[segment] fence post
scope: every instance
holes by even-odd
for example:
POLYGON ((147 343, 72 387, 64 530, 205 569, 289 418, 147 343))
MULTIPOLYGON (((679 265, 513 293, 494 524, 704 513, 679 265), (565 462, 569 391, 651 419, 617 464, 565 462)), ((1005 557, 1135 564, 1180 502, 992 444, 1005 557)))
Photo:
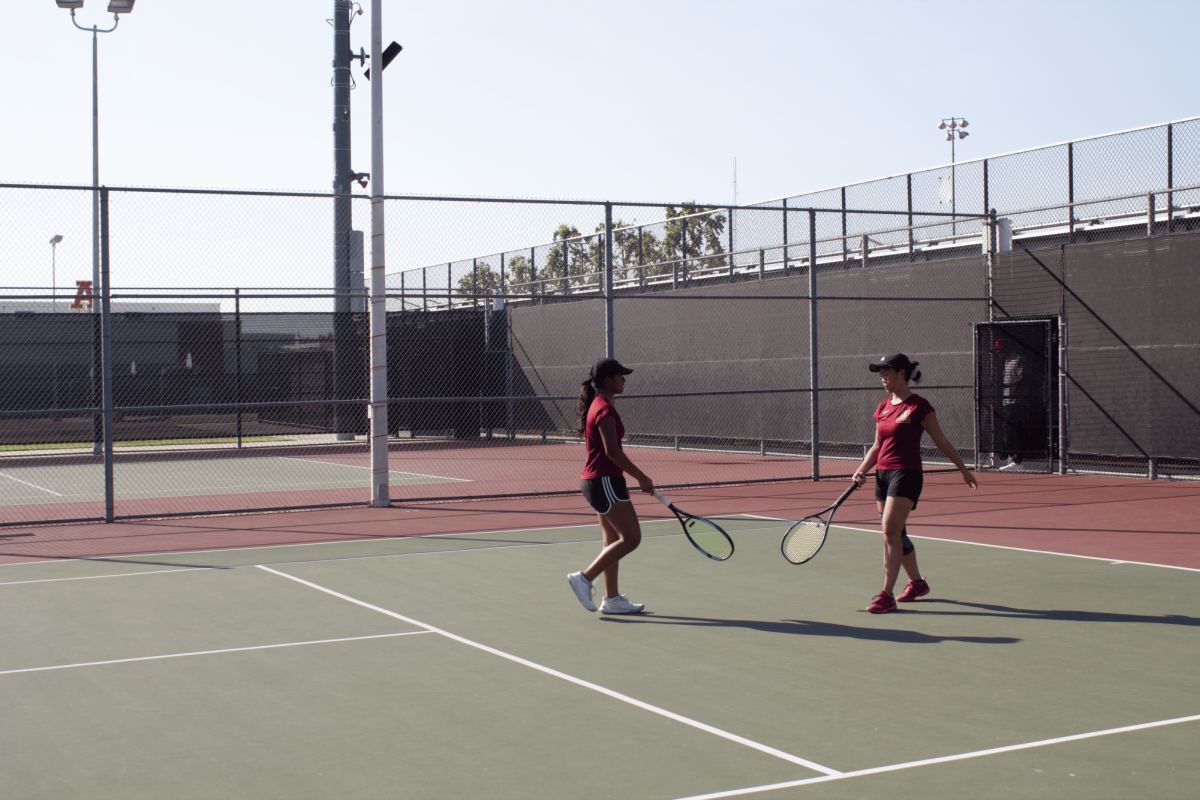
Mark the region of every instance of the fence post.
POLYGON ((604 257, 603 271, 604 281, 605 313, 606 335, 606 357, 614 359, 614 318, 613 295, 612 248, 612 202, 605 202, 604 257))
POLYGON ((506 285, 505 262, 505 253, 500 253, 500 291, 501 295, 506 294, 506 285))
POLYGON ((788 235, 787 198, 784 198, 782 202, 783 209, 782 214, 783 259, 782 264, 783 275, 787 277, 789 265, 788 235))
POLYGON ((688 223, 686 218, 681 221, 681 261, 684 283, 685 287, 688 283, 687 244, 687 229, 688 223))
POLYGON ((734 263, 734 245, 733 222, 733 208, 728 208, 728 242, 729 264, 729 276, 732 282, 735 268, 734 263))
POLYGON ((865 269, 868 265, 869 253, 869 237, 864 234, 861 238, 861 242, 862 260, 861 267, 865 269))
POLYGON ((765 249, 760 248, 758 252, 759 256, 758 273, 759 280, 762 280, 765 276, 765 249))
POLYGON ((912 176, 910 172, 906 177, 907 209, 907 223, 908 229, 907 233, 908 245, 908 254, 911 263, 914 252, 913 210, 912 195, 912 176))
POLYGON ((1058 322, 1059 328, 1058 345, 1059 349, 1058 360, 1058 370, 1059 392, 1058 401, 1059 453, 1059 475, 1066 475, 1068 470, 1068 402, 1067 393, 1068 389, 1066 360, 1067 354, 1067 329, 1065 314, 1060 314, 1058 322))
POLYGON ((643 236, 643 229, 640 225, 637 229, 638 243, 638 264, 639 288, 644 288, 644 267, 643 236))
POLYGON ((241 382, 242 366, 241 338, 240 289, 235 287, 235 403, 237 404, 236 421, 237 449, 241 449, 243 445, 243 418, 241 405, 242 401, 242 386, 241 382))
MULTIPOLYGON (((537 281, 536 263, 535 259, 536 251, 535 247, 530 247, 530 290, 529 294, 544 294, 544 291, 539 292, 539 288, 544 289, 537 281)), ((540 295, 538 299, 538 305, 542 304, 540 295)), ((531 306, 533 303, 532 296, 529 300, 531 306)))
POLYGON ((563 293, 565 297, 569 292, 569 250, 565 237, 562 243, 563 277, 563 293))
POLYGON ((848 234, 847 223, 846 186, 840 188, 841 210, 841 225, 842 247, 842 256, 843 266, 847 266, 848 256, 847 236, 848 234))
POLYGON ((102 386, 103 420, 103 455, 105 510, 105 523, 114 522, 113 435, 114 416, 113 410, 112 351, 110 293, 109 194, 107 186, 100 189, 101 276, 102 386))
POLYGON ((814 481, 819 481, 820 477, 819 455, 820 451, 819 422, 818 338, 817 311, 817 294, 816 263, 817 257, 816 234, 816 212, 810 208, 808 213, 809 219, 809 292, 810 340, 809 347, 810 369, 810 398, 812 477, 814 481))
POLYGON ((1068 243, 1073 244, 1075 239, 1074 192, 1074 157, 1073 142, 1068 142, 1068 154, 1068 243))
POLYGON ((478 307, 478 281, 477 258, 472 258, 472 303, 473 307, 478 307))
POLYGON ((447 311, 452 310, 452 262, 447 263, 447 311))
MULTIPOLYGON (((1172 123, 1167 123, 1167 189, 1173 189, 1173 135, 1174 129, 1172 123)), ((1172 233, 1174 210, 1174 203, 1173 192, 1167 191, 1167 218, 1166 233, 1172 233)))
POLYGON ((1146 234, 1149 238, 1154 235, 1154 230, 1156 210, 1156 199, 1154 193, 1152 192, 1147 194, 1147 227, 1146 234))

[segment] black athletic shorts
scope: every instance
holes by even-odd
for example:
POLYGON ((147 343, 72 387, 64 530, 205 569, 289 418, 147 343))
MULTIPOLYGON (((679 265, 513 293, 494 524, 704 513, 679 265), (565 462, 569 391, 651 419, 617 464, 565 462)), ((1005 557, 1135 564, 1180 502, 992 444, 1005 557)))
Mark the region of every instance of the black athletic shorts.
POLYGON ((876 474, 875 497, 877 501, 884 502, 888 496, 904 497, 913 501, 913 508, 915 509, 923 487, 923 474, 920 470, 906 469, 895 469, 893 470, 878 470, 876 474))
POLYGON ((581 484, 581 490, 588 503, 601 515, 608 513, 615 502, 630 502, 626 481, 624 477, 600 477, 591 479, 582 479, 581 484))

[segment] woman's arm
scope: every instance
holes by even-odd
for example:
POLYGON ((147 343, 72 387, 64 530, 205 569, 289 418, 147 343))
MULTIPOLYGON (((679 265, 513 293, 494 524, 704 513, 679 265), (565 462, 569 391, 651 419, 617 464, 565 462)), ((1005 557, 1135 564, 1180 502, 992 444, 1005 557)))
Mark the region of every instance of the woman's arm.
POLYGON ((606 456, 617 466, 636 479, 642 492, 650 495, 654 489, 653 481, 636 467, 624 452, 617 434, 615 419, 611 416, 606 416, 599 421, 598 427, 602 443, 606 456))
POLYGON ((863 461, 853 475, 852 480, 861 487, 865 481, 866 473, 877 463, 880 446, 880 437, 877 425, 876 436, 873 445, 865 456, 863 461))
POLYGON ((950 459, 963 475, 964 480, 974 491, 977 487, 977 482, 974 476, 966 467, 958 453, 951 445, 941 430, 936 418, 936 412, 931 412, 923 419, 921 424, 939 450, 950 459))

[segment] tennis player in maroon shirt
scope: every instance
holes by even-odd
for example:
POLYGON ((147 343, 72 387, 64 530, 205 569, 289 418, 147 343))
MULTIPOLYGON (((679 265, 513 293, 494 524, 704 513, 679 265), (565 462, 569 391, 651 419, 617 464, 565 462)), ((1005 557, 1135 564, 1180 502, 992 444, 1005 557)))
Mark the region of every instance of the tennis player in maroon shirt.
POLYGON ((873 613, 886 613, 896 610, 898 602, 910 602, 929 593, 930 587, 919 571, 914 547, 906 531, 907 518, 918 502, 923 487, 923 474, 920 450, 921 437, 926 433, 941 452, 954 463, 973 491, 978 483, 940 429, 934 409, 928 401, 910 390, 909 384, 919 382, 921 374, 916 368, 919 362, 911 362, 904 353, 891 353, 868 365, 870 370, 879 374, 888 397, 880 403, 873 415, 878 425, 874 444, 853 476, 853 480, 861 487, 870 468, 876 467, 875 494, 882 522, 885 550, 883 590, 875 596, 867 610, 873 613), (892 594, 902 565, 910 580, 898 598, 892 594))
POLYGON ((586 500, 597 512, 604 545, 600 554, 585 570, 568 574, 568 581, 581 604, 589 611, 596 611, 593 582, 600 574, 604 575, 606 592, 599 610, 606 614, 635 614, 644 610, 644 605, 631 602, 618 591, 618 562, 638 547, 642 538, 638 519, 629 495, 624 475, 628 473, 637 480, 642 493, 651 494, 654 489, 653 481, 633 464, 621 447, 625 429, 613 403, 614 396, 623 392, 626 378, 633 371, 611 358, 603 358, 595 363, 587 380, 583 382, 578 402, 578 434, 585 439, 586 461, 582 472, 581 489, 586 500))

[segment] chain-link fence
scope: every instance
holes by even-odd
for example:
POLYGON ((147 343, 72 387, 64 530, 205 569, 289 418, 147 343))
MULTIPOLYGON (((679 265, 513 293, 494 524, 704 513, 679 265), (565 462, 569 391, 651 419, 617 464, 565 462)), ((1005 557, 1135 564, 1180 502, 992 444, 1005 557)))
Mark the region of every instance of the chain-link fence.
MULTIPOLYGON (((922 362, 924 393, 963 459, 982 468, 1019 468, 1183 479, 1200 477, 1196 371, 1188 369, 1200 334, 1190 310, 1200 215, 1200 126, 1190 121, 747 206, 396 197, 385 200, 390 271, 386 279, 388 481, 394 502, 575 492, 582 448, 574 432, 576 395, 592 361, 609 352, 636 369, 621 404, 633 458, 664 487, 807 479, 850 473, 871 443, 879 388, 864 364, 895 348, 922 362), (1036 415, 1010 406, 1007 381, 1019 372, 990 349, 1009 323, 1042 325, 1047 362, 1027 366, 1051 384, 1036 415)), ((370 498, 368 281, 363 281, 368 198, 328 195, 1 185, 0 258, 9 285, 0 294, 0 525, 360 504, 370 498)), ((949 464, 930 448, 927 462, 949 464)))

